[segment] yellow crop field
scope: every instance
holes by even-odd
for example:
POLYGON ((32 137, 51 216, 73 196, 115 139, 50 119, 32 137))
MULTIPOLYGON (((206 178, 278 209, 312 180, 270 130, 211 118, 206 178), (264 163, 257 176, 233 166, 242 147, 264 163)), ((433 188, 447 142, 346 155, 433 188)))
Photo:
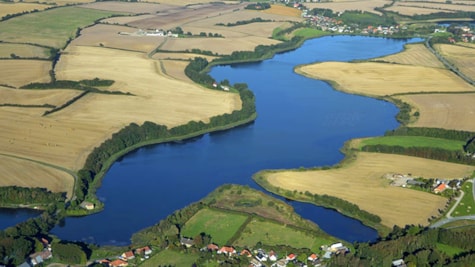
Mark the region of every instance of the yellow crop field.
POLYGON ((421 66, 437 68, 445 68, 444 64, 433 54, 426 48, 424 44, 419 43, 417 44, 410 44, 405 46, 405 50, 399 53, 378 58, 376 58, 370 61, 382 61, 390 63, 394 63, 408 65, 421 66))
POLYGON ((47 104, 51 105, 58 106, 62 105, 68 101, 81 93, 81 91, 73 90, 63 90, 59 89, 51 90, 36 90, 18 89, 4 88, 0 90, 0 104, 32 105, 42 105, 47 104))
POLYGON ((448 70, 418 66, 411 66, 369 62, 359 63, 327 62, 301 66, 296 70, 300 73, 307 76, 323 80, 334 81, 339 89, 347 92, 366 95, 377 96, 383 96, 401 93, 432 92, 448 92, 475 91, 474 87, 467 84, 460 78, 448 70), (437 76, 437 79, 432 78, 437 76))
POLYGON ((398 5, 408 7, 412 7, 423 8, 428 10, 432 10, 432 13, 441 12, 454 11, 471 11, 475 10, 475 5, 473 2, 470 4, 465 3, 463 4, 459 4, 453 3, 449 4, 445 3, 438 3, 426 2, 420 1, 422 2, 400 2, 396 4, 398 5))
POLYGON ((30 12, 35 10, 39 10, 40 11, 50 7, 52 6, 48 5, 35 3, 8 3, 0 2, 0 18, 1 18, 7 15, 20 14, 18 13, 30 12))
POLYGON ((50 54, 49 50, 45 48, 26 44, 16 44, 4 43, 0 43, 0 58, 11 58, 13 53, 16 57, 27 58, 49 58, 50 54))
POLYGON ((473 123, 473 119, 475 116, 475 107, 473 104, 475 100, 475 93, 469 94, 432 94, 410 95, 399 96, 397 97, 417 108, 420 114, 418 120, 410 125, 416 127, 425 127, 451 129, 470 131, 475 132, 475 123, 473 123))
POLYGON ((0 172, 2 175, 0 181, 0 186, 10 186, 33 187, 39 187, 46 188, 53 192, 66 192, 68 198, 72 196, 72 191, 74 184, 74 177, 70 174, 61 170, 34 162, 22 159, 0 155, 1 164, 0 165, 0 172))
POLYGON ((119 12, 141 14, 154 14, 171 8, 175 8, 177 7, 155 3, 130 2, 105 1, 107 2, 94 2, 89 4, 81 5, 81 7, 86 8, 101 10, 119 12))
POLYGON ((387 179, 382 177, 386 174, 391 173, 411 174, 416 177, 432 178, 437 177, 450 178, 461 178, 471 174, 475 169, 475 167, 406 156, 360 152, 355 160, 340 168, 327 170, 287 171, 270 172, 265 174, 265 178, 274 185, 291 191, 295 190, 303 192, 308 191, 314 194, 326 194, 340 198, 356 204, 362 209, 381 217, 383 224, 389 227, 395 225, 404 226, 407 224, 428 225, 427 219, 438 214, 438 210, 444 207, 447 199, 436 195, 414 190, 398 187, 390 186, 387 179))
POLYGON ((264 13, 267 13, 274 14, 282 16, 288 16, 299 17, 301 16, 301 12, 299 9, 285 6, 281 5, 271 5, 271 7, 272 8, 261 11, 264 13))
POLYGON ((2 84, 6 84, 11 86, 18 87, 25 85, 32 82, 49 82, 50 80, 49 71, 51 70, 52 66, 51 62, 47 61, 37 60, 0 60, 0 69, 3 69, 0 73, 0 80, 2 84))
POLYGON ((421 7, 423 6, 418 6, 408 5, 408 3, 402 3, 396 2, 395 4, 387 8, 384 10, 391 11, 398 13, 402 15, 406 15, 410 16, 418 14, 418 15, 433 14, 431 13, 442 12, 451 13, 455 11, 445 10, 436 9, 421 7))
POLYGON ((310 9, 317 8, 330 9, 336 12, 341 12, 349 10, 357 10, 369 12, 377 14, 381 13, 373 9, 376 7, 382 7, 386 4, 388 4, 392 1, 384 0, 355 0, 357 1, 349 0, 344 0, 342 1, 335 1, 316 3, 305 3, 305 6, 310 9))
POLYGON ((185 61, 173 60, 161 60, 160 63, 163 69, 163 72, 167 75, 174 78, 175 79, 181 80, 187 82, 192 82, 184 72, 185 67, 189 64, 185 61))
POLYGON ((456 66, 458 69, 460 71, 475 81, 475 47, 467 47, 455 45, 443 44, 439 44, 435 46, 435 47, 443 57, 456 66))

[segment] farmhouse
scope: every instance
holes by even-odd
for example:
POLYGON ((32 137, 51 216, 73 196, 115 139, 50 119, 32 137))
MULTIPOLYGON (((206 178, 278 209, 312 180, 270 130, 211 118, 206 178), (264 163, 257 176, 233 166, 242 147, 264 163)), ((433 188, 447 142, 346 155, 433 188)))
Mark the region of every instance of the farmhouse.
POLYGON ((180 244, 188 248, 192 247, 194 244, 194 243, 193 239, 184 237, 183 236, 180 240, 180 244))
POLYGON ((115 260, 109 263, 109 266, 114 267, 123 267, 128 266, 128 262, 120 259, 116 259, 118 260, 115 260))
POLYGON ((216 252, 219 254, 224 254, 230 256, 236 254, 236 250, 232 247, 230 246, 224 246, 216 252))
POLYGON ((128 252, 124 252, 121 256, 123 259, 127 260, 131 260, 135 258, 135 255, 134 255, 133 251, 126 251, 128 252))
POLYGON ((446 190, 447 189, 447 185, 444 183, 439 184, 437 187, 435 187, 433 191, 437 194, 438 193, 440 193, 446 190))

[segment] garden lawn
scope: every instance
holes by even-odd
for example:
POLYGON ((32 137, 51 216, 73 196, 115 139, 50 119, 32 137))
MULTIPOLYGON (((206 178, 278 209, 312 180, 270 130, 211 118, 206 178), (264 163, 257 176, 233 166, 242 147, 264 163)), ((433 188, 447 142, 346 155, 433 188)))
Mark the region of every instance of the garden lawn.
POLYGON ((475 204, 473 192, 473 183, 471 182, 465 182, 462 186, 461 190, 465 193, 464 196, 457 207, 455 209, 451 215, 454 217, 471 215, 475 214, 475 204))
POLYGON ((319 249, 321 245, 328 244, 335 241, 321 238, 316 238, 312 235, 288 226, 281 224, 279 224, 269 221, 254 219, 246 227, 239 238, 235 241, 233 245, 241 247, 252 247, 256 245, 256 243, 260 242, 267 245, 287 245, 296 248, 309 248, 315 251, 319 249))
POLYGON ((381 145, 409 147, 425 147, 438 148, 446 150, 456 151, 460 151, 465 143, 466 142, 461 141, 451 140, 446 139, 434 138, 419 136, 386 136, 384 137, 379 137, 371 138, 363 140, 360 144, 360 148, 366 145, 381 145))
POLYGON ((182 233, 183 236, 192 238, 203 232, 207 234, 211 235, 212 241, 213 242, 219 245, 227 245, 228 240, 233 236, 248 218, 248 216, 208 209, 203 209, 194 215, 184 226, 182 233))

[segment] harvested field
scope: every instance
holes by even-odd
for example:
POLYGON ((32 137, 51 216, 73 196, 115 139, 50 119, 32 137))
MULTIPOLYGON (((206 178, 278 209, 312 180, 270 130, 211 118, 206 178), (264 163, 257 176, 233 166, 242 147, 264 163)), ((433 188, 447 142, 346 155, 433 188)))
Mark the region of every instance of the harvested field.
POLYGON ((167 75, 174 78, 175 79, 191 83, 192 82, 184 72, 185 67, 190 63, 186 61, 168 60, 161 60, 160 63, 163 69, 162 71, 167 75))
POLYGON ((300 73, 315 78, 335 82, 338 88, 344 91, 352 93, 375 96, 383 96, 401 93, 432 92, 449 92, 474 91, 475 88, 469 85, 453 73, 445 69, 431 68, 419 66, 409 66, 381 63, 366 62, 362 63, 326 62, 308 65, 295 69, 300 73))
POLYGON ((187 64, 189 63, 188 61, 197 57, 200 57, 205 58, 209 61, 211 61, 217 57, 213 56, 210 56, 198 54, 190 53, 183 53, 165 52, 161 52, 159 53, 155 53, 152 57, 153 59, 160 60, 170 60, 183 61, 187 64))
POLYGON ((71 45, 76 46, 104 46, 104 47, 143 52, 150 52, 157 48, 165 39, 165 37, 151 36, 143 36, 133 35, 138 29, 124 26, 102 24, 98 24, 91 27, 89 27, 81 31, 81 35, 73 41, 72 40, 71 45), (124 34, 120 34, 118 32, 131 33, 131 35, 124 34))
POLYGON ((54 192, 66 192, 68 198, 72 196, 72 191, 74 184, 74 177, 63 171, 38 163, 26 160, 0 155, 1 164, 0 165, 0 186, 10 186, 33 187, 42 187, 54 192))
POLYGON ((17 14, 25 12, 30 12, 34 10, 38 10, 40 11, 50 7, 52 6, 48 5, 35 3, 10 3, 0 2, 0 18, 4 17, 6 15, 10 15, 17 14))
POLYGON ((32 105, 41 105, 48 104, 56 106, 59 106, 83 92, 74 90, 63 90, 59 89, 51 90, 37 90, 15 89, 6 88, 4 89, 0 89, 0 104, 32 105))
POLYGON ((50 77, 49 72, 52 66, 51 62, 47 61, 37 60, 0 60, 0 69, 3 69, 0 73, 0 80, 2 84, 6 84, 11 86, 18 87, 28 84, 32 82, 49 82, 51 78, 50 77))
POLYGON ((63 48, 69 38, 75 38, 77 29, 93 24, 98 19, 110 16, 115 13, 110 12, 74 7, 62 7, 13 18, 0 23, 0 41, 20 43, 33 43, 58 48, 63 48))
POLYGON ((131 2, 117 2, 97 2, 81 5, 82 8, 87 8, 99 10, 125 13, 142 14, 154 14, 160 12, 165 11, 172 8, 177 8, 174 6, 166 5, 155 3, 131 2))
POLYGON ((463 130, 475 132, 475 125, 472 120, 475 116, 475 106, 472 104, 475 103, 475 94, 433 94, 411 95, 398 96, 398 98, 416 107, 420 114, 418 120, 410 125, 414 127, 428 127, 450 129, 463 130))
POLYGON ((299 9, 285 6, 281 5, 271 5, 271 8, 269 9, 263 10, 262 13, 266 13, 273 14, 281 16, 288 16, 295 17, 299 17, 301 16, 301 12, 299 9))
POLYGON ((357 10, 369 12, 377 14, 382 14, 374 9, 376 7, 382 7, 386 4, 392 3, 391 1, 385 0, 358 0, 354 1, 350 0, 344 1, 336 1, 317 3, 305 3, 305 6, 310 9, 317 8, 330 9, 336 12, 342 12, 348 10, 357 10))
POLYGON ((23 44, 0 43, 0 58, 11 58, 12 53, 16 56, 23 58, 45 58, 43 59, 49 58, 50 52, 48 49, 41 47, 31 45, 23 44))
POLYGON ((426 48, 424 44, 421 43, 417 44, 410 44, 405 46, 405 50, 399 53, 378 58, 373 59, 370 61, 380 61, 399 64, 419 66, 429 67, 436 68, 445 68, 444 64, 433 54, 426 48))
POLYGON ((475 3, 473 2, 469 4, 464 3, 466 4, 459 5, 454 3, 450 4, 443 3, 423 2, 399 2, 394 5, 396 6, 413 7, 422 8, 433 11, 433 13, 440 12, 445 12, 450 11, 455 12, 462 11, 466 11, 470 12, 475 10, 475 3))
POLYGON ((435 45, 435 49, 446 59, 458 68, 458 70, 475 81, 475 47, 465 47, 456 45, 442 44, 435 45))
POLYGON ((196 48, 202 50, 209 51, 223 55, 230 54, 234 51, 253 51, 256 46, 261 45, 270 45, 280 43, 280 41, 274 40, 268 38, 255 36, 248 36, 240 38, 173 38, 169 40, 160 48, 167 51, 184 51, 187 49, 196 48))
MULTIPOLYGON (((187 23, 193 23, 210 17, 219 16, 226 13, 233 13, 235 9, 243 8, 245 4, 226 5, 220 4, 205 4, 201 5, 194 5, 191 7, 181 7, 164 10, 157 14, 153 15, 146 15, 135 17, 135 20, 129 20, 127 24, 134 27, 142 29, 162 29, 166 30, 173 29, 179 26, 182 26, 187 23)), ((111 19, 106 22, 112 23, 119 20, 111 19)))
POLYGON ((407 224, 428 225, 427 219, 433 216, 438 216, 438 210, 444 207, 447 199, 436 195, 404 188, 390 186, 383 176, 388 173, 398 173, 405 174, 410 173, 416 177, 435 178, 442 177, 451 179, 463 177, 469 175, 474 171, 475 167, 406 156, 375 153, 358 152, 356 160, 340 168, 327 170, 289 171, 281 171, 264 175, 271 184, 291 191, 295 190, 304 192, 308 191, 314 194, 325 194, 344 199, 357 205, 362 209, 381 217, 383 224, 389 227, 394 225, 403 226, 407 224))
POLYGON ((434 9, 426 8, 419 6, 413 6, 409 5, 406 3, 402 3, 396 2, 394 5, 387 8, 385 8, 385 10, 394 12, 398 13, 402 15, 406 15, 410 16, 417 15, 423 15, 435 13, 439 12, 452 13, 455 11, 446 10, 434 9))

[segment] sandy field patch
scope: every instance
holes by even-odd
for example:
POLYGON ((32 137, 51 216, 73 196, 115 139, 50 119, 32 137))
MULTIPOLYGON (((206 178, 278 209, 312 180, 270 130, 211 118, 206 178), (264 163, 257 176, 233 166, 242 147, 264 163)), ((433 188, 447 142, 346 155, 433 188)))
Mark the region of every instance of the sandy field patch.
POLYGON ((0 43, 0 58, 11 58, 11 55, 14 54, 19 57, 24 58, 49 58, 49 50, 45 48, 31 45, 23 44, 0 43))
POLYGON ((336 12, 340 12, 353 10, 357 10, 369 12, 377 14, 382 14, 379 12, 374 10, 375 7, 382 7, 386 4, 388 4, 392 1, 384 0, 357 0, 355 1, 351 0, 346 1, 337 1, 318 3, 305 3, 305 6, 310 9, 317 8, 330 9, 336 12))
POLYGON ((448 70, 418 66, 410 66, 382 63, 365 62, 361 63, 326 62, 308 65, 296 69, 298 73, 302 73, 307 76, 323 80, 334 81, 339 89, 347 92, 375 96, 383 96, 401 93, 430 92, 449 92, 474 91, 475 88, 467 84, 460 78, 448 70))
POLYGON ((197 57, 206 58, 209 62, 216 58, 215 56, 208 56, 199 54, 189 53, 183 53, 165 52, 161 52, 159 53, 155 53, 152 57, 153 59, 162 60, 181 60, 185 62, 186 62, 186 64, 190 63, 188 61, 197 57))
POLYGON ((11 14, 9 15, 17 14, 25 12, 30 12, 34 10, 38 10, 40 11, 50 7, 52 6, 48 5, 47 5, 35 3, 0 3, 0 18, 4 17, 6 15, 11 14))
POLYGON ((53 90, 40 90, 18 89, 14 89, 6 88, 0 90, 0 104, 7 104, 30 105, 39 105, 48 104, 56 106, 59 106, 83 92, 76 90, 57 89, 53 90))
POLYGON ((35 60, 0 60, 0 69, 2 70, 0 73, 0 80, 2 84, 6 84, 11 86, 18 87, 28 84, 32 82, 49 82, 50 80, 49 72, 52 66, 51 62, 47 61, 35 60))
POLYGON ((68 197, 72 197, 72 191, 74 184, 74 177, 63 171, 31 161, 0 155, 1 164, 0 165, 0 186, 10 186, 33 187, 39 187, 46 188, 53 192, 66 192, 68 197))
POLYGON ((426 48, 424 44, 419 43, 417 44, 409 44, 405 46, 405 50, 402 52, 378 58, 373 59, 370 61, 382 61, 390 63, 394 63, 408 65, 421 66, 437 68, 445 68, 444 64, 433 54, 426 48))
POLYGON ((390 186, 387 180, 382 178, 384 174, 391 173, 411 174, 417 176, 428 178, 442 177, 451 179, 460 178, 471 174, 475 167, 406 156, 362 152, 357 154, 357 159, 346 166, 337 169, 308 171, 283 171, 266 174, 268 181, 274 185, 291 191, 295 190, 304 192, 308 191, 315 194, 327 194, 344 199, 357 205, 362 209, 380 216, 384 225, 391 227, 395 225, 404 226, 407 224, 428 225, 427 219, 438 214, 437 210, 444 207, 447 199, 431 194, 399 187, 390 186))
POLYGON ((435 48, 442 56, 457 67, 460 71, 473 80, 475 80, 475 47, 465 47, 456 45, 442 44, 436 44, 435 48))
POLYGON ((420 113, 419 119, 410 125, 416 127, 428 127, 450 129, 463 130, 475 132, 475 124, 473 118, 475 118, 475 94, 433 94, 411 95, 398 96, 402 101, 409 103, 417 109, 420 113))
POLYGON ((71 45, 76 46, 98 46, 142 52, 150 52, 157 48, 165 39, 165 37, 151 36, 138 36, 134 34, 138 31, 138 29, 124 26, 102 24, 98 24, 91 27, 89 27, 81 31, 81 35, 73 41, 72 40, 71 45), (129 33, 132 35, 123 34, 119 34, 119 32, 129 33))

